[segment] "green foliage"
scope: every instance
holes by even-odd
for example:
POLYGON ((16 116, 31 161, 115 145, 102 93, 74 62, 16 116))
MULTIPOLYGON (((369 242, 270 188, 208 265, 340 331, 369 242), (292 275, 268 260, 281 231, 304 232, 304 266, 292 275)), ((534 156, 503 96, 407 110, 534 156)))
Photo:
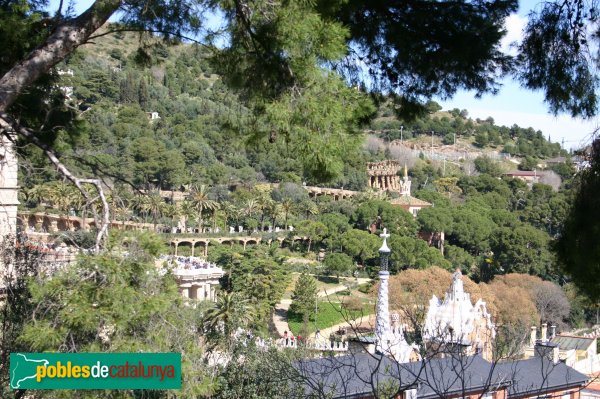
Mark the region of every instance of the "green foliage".
POLYGON ((600 247, 597 239, 600 233, 600 227, 597 222, 600 210, 600 153, 597 140, 594 145, 590 168, 582 172, 577 182, 576 195, 563 226, 562 233, 556 245, 557 254, 564 271, 570 276, 580 289, 596 302, 600 297, 600 281, 599 277, 600 263, 600 247))
POLYGON ((480 156, 475 159, 474 162, 475 167, 478 172, 488 174, 495 177, 499 177, 501 175, 502 171, 499 166, 497 162, 494 161, 488 157, 484 156, 480 156))
POLYGON ((245 251, 239 246, 231 248, 227 245, 216 245, 209 253, 209 259, 216 261, 219 266, 223 267, 227 274, 223 285, 227 290, 238 294, 239 301, 248 301, 248 305, 251 305, 254 315, 248 326, 259 331, 263 331, 271 315, 271 311, 281 298, 290 280, 290 276, 283 265, 283 261, 270 252, 268 247, 258 246, 254 248, 249 248, 245 251), (216 254, 210 254, 213 250, 216 254))
POLYGON ((249 299, 244 298, 236 291, 231 293, 225 293, 219 296, 213 306, 206 312, 204 321, 206 329, 214 335, 220 336, 222 333, 222 337, 227 342, 233 332, 238 328, 246 329, 251 323, 255 315, 249 299))
POLYGON ((452 218, 452 213, 450 209, 439 206, 437 207, 431 207, 420 210, 417 216, 418 221, 422 231, 430 233, 441 232, 450 233, 452 230, 453 219, 452 218))
POLYGON ((261 348, 256 346, 254 340, 243 338, 232 343, 228 350, 231 360, 219 368, 216 379, 218 383, 213 397, 224 399, 236 399, 242 397, 247 397, 257 399, 283 398, 302 397, 303 391, 297 391, 290 382, 292 376, 295 372, 292 366, 293 359, 288 351, 282 351, 272 347, 265 351, 261 348))
POLYGON ((368 262, 373 264, 373 260, 377 258, 378 254, 377 250, 380 245, 380 239, 375 235, 363 230, 351 229, 342 234, 340 241, 344 251, 347 254, 358 261, 363 265, 368 262))
POLYGON ((302 315, 304 325, 305 335, 308 327, 308 323, 309 319, 314 318, 318 291, 317 283, 314 277, 302 272, 296 282, 295 288, 292 297, 292 303, 289 309, 292 312, 302 315))
POLYGON ((518 170, 531 171, 537 168, 537 160, 530 156, 526 156, 521 162, 518 167, 520 169, 518 170))
MULTIPOLYGON (((107 254, 104 255, 83 257, 79 262, 55 274, 52 279, 35 280, 30 283, 31 302, 34 309, 23 330, 20 340, 31 352, 55 351, 68 352, 135 352, 140 351, 183 352, 183 390, 179 393, 182 397, 210 392, 201 358, 202 349, 197 345, 197 333, 201 331, 199 311, 184 304, 171 274, 160 276, 153 263, 132 255, 126 257, 107 254)), ((117 397, 113 391, 84 393, 71 392, 78 397, 117 397)), ((66 393, 63 397, 73 397, 66 393)), ((166 397, 166 393, 159 394, 166 397)))
POLYGON ((549 271, 552 260, 551 255, 548 249, 549 238, 547 234, 530 226, 519 226, 515 228, 501 228, 495 231, 490 240, 491 249, 494 254, 494 258, 503 272, 509 273, 513 272, 520 273, 527 273, 537 275, 545 275, 549 271))
POLYGON ((442 268, 451 269, 452 265, 444 258, 440 251, 433 247, 429 247, 426 241, 420 239, 409 237, 394 235, 389 239, 389 245, 392 250, 390 257, 392 271, 399 271, 409 268, 424 269, 433 266, 438 266, 442 268))
POLYGON ((368 229, 374 223, 380 222, 393 234, 415 236, 418 228, 417 224, 412 216, 400 207, 395 207, 388 202, 379 200, 371 200, 361 204, 357 209, 352 219, 360 229, 368 229))
POLYGON ((339 281, 339 276, 347 274, 353 267, 352 258, 344 253, 330 253, 325 256, 323 263, 328 274, 335 275, 339 281))

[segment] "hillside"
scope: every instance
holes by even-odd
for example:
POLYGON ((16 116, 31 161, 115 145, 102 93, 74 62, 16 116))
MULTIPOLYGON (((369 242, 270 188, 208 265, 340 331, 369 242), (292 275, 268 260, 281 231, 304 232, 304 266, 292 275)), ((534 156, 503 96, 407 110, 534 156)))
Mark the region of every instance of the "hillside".
MULTIPOLYGON (((209 186, 259 182, 303 182, 357 190, 365 189, 366 179, 364 165, 368 162, 393 157, 402 159, 407 153, 371 147, 357 136, 352 136, 348 142, 340 143, 340 165, 334 168, 337 173, 323 177, 314 175, 314 163, 304 157, 299 145, 274 129, 268 131, 224 84, 214 70, 205 51, 199 46, 184 44, 167 46, 150 38, 141 38, 134 34, 118 34, 99 38, 95 46, 84 47, 58 67, 61 88, 69 105, 81 112, 78 124, 58 134, 60 154, 75 170, 84 167, 90 172, 105 175, 108 182, 126 181, 140 188, 176 189, 185 186, 205 184, 209 186)), ((435 151, 443 144, 452 144, 455 162, 461 157, 472 159, 483 153, 500 155, 505 154, 540 158, 558 155, 561 151, 557 144, 549 144, 540 132, 514 126, 510 128, 495 126, 492 121, 474 121, 466 117, 467 111, 440 112, 438 104, 431 103, 429 115, 411 122, 398 120, 384 104, 365 131, 396 147, 402 131, 403 145, 412 145, 413 155, 426 154, 431 148, 431 130, 433 130, 435 151)), ((28 158, 33 164, 23 170, 37 170, 22 176, 23 185, 28 187, 54 178, 54 173, 41 157, 33 155, 36 150, 27 147, 28 158)))
MULTIPOLYGON (((69 105, 81 113, 75 126, 58 132, 56 148, 72 168, 99 175, 114 188, 111 197, 112 216, 119 221, 145 222, 172 231, 209 234, 217 228, 226 233, 233 226, 268 236, 270 228, 288 230, 289 226, 307 240, 281 249, 281 260, 287 256, 315 258, 317 249, 327 254, 322 265, 312 266, 311 272, 377 275, 379 238, 366 230, 380 218, 391 232, 391 270, 427 269, 435 265, 451 271, 458 267, 476 281, 491 281, 500 274, 526 273, 556 282, 566 281, 551 249, 570 206, 572 169, 564 171, 565 180, 554 185, 532 184, 501 176, 502 169, 516 165, 495 162, 491 154, 502 158, 512 146, 521 150, 513 154, 527 160, 558 155, 562 150, 531 129, 497 127, 490 121, 469 120, 466 111, 441 112, 432 102, 430 115, 410 123, 396 119, 384 105, 364 131, 366 139, 355 135, 352 145, 339 151, 343 162, 338 174, 327 180, 316 180, 297 145, 275 130, 265 131, 236 95, 225 86, 200 48, 190 45, 167 47, 157 44, 151 53, 139 53, 134 35, 101 39, 94 53, 85 47, 59 67, 61 88, 69 105), (302 183, 319 184, 361 191, 367 183, 365 162, 396 158, 409 163, 413 195, 436 206, 421 210, 416 217, 386 201, 375 200, 367 194, 336 202, 329 196, 310 198, 302 183), (187 200, 167 204, 154 189, 178 189, 189 188, 193 194, 187 200), (433 129, 434 153, 450 155, 446 158, 427 159, 433 129), (137 196, 130 186, 150 191, 150 195, 137 196), (153 58, 150 66, 139 65, 145 55, 153 58), (279 187, 256 183, 280 181, 279 187), (488 143, 480 142, 484 133, 488 143)), ((54 171, 32 147, 23 147, 30 163, 21 168, 23 191, 21 207, 31 211, 74 213, 78 216, 91 213, 84 201, 56 176, 54 171)), ((211 245, 210 259, 229 269, 234 255, 247 257, 248 276, 255 276, 260 265, 265 280, 285 269, 266 244, 257 244, 256 250, 245 252, 241 246, 211 245), (253 263, 260 252, 261 262, 268 262, 268 267, 253 263)), ((563 312, 555 318, 567 324, 585 321, 585 305, 571 301, 578 313, 563 312)), ((75 231, 73 241, 85 247, 84 236, 75 231)), ((180 255, 191 254, 191 246, 179 246, 180 255)), ((240 281, 235 288, 244 291, 249 283, 240 281)), ((265 304, 263 319, 269 315, 265 304)), ((274 289, 273 298, 281 293, 274 289)))

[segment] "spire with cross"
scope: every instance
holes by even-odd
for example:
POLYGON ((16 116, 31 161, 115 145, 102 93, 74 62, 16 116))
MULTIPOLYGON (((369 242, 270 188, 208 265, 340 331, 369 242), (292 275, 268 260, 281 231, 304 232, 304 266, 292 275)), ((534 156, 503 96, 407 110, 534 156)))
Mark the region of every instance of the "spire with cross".
POLYGON ((383 238, 383 243, 380 249, 379 248, 380 258, 380 262, 381 270, 386 271, 388 270, 388 261, 389 255, 391 251, 387 244, 387 239, 391 235, 388 233, 386 228, 384 228, 382 234, 379 235, 383 238))

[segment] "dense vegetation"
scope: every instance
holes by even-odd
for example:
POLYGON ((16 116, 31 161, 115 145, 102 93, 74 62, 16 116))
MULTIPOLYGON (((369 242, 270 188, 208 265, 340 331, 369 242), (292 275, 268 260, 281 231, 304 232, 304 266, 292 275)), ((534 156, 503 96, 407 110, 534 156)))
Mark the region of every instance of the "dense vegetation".
MULTIPOLYGON (((200 46, 184 45, 169 47, 154 42, 154 65, 150 68, 140 63, 135 36, 130 33, 100 38, 103 50, 93 52, 85 48, 68 58, 60 67, 60 86, 67 95, 67 103, 83 112, 75 127, 55 132, 56 148, 71 168, 108 176, 109 181, 125 181, 145 189, 178 189, 183 186, 251 184, 255 182, 305 182, 310 185, 325 181, 328 186, 357 190, 364 189, 366 184, 365 162, 387 158, 390 154, 383 148, 360 147, 362 136, 355 134, 330 138, 334 153, 321 153, 326 147, 325 143, 293 139, 284 126, 265 128, 271 124, 254 115, 230 88, 224 85, 207 55, 200 46), (328 159, 327 173, 315 170, 319 163, 314 156, 328 159), (153 111, 159 119, 150 119, 153 111)), ((495 126, 490 118, 485 121, 472 121, 465 110, 439 114, 439 105, 430 101, 426 116, 411 122, 396 119, 388 102, 383 106, 369 128, 385 140, 398 139, 403 125, 405 140, 432 131, 451 145, 454 135, 480 146, 516 155, 540 158, 558 155, 561 151, 558 145, 547 142, 541 132, 528 128, 495 126)), ((56 176, 52 168, 44 168, 44 174, 24 174, 23 183, 27 188, 56 176)), ((44 165, 40 151, 27 146, 24 150, 27 159, 36 169, 44 165)), ((373 113, 373 108, 367 104, 364 112, 373 113)), ((345 113, 340 109, 329 109, 330 113, 345 113)))
MULTIPOLYGON (((61 70, 73 70, 73 76, 62 74, 62 84, 72 86, 71 104, 85 110, 75 132, 59 133, 61 155, 75 166, 103 174, 115 186, 110 199, 115 218, 176 226, 181 218, 186 227, 228 230, 228 226, 242 226, 247 230, 265 231, 268 226, 295 227, 296 233, 309 239, 290 248, 310 253, 320 248, 326 251, 322 272, 344 276, 355 271, 372 275, 377 271, 379 238, 366 230, 379 217, 393 234, 391 267, 394 272, 438 266, 450 270, 459 267, 475 281, 491 281, 497 274, 526 273, 563 284, 566 280, 549 248, 560 232, 570 199, 570 180, 575 170, 568 164, 556 169, 565 180, 562 185, 535 184, 530 188, 519 180, 500 178, 501 169, 494 160, 481 156, 471 166, 466 163, 444 166, 436 161, 417 159, 410 171, 415 196, 436 205, 420 212, 418 218, 369 194, 335 202, 329 196, 311 200, 300 182, 317 183, 297 143, 286 139, 274 131, 264 138, 251 115, 234 94, 224 85, 198 47, 185 45, 160 49, 155 67, 143 69, 136 62, 132 37, 124 35, 105 40, 105 52, 92 54, 84 49, 67 60, 61 70), (184 202, 166 203, 153 189, 191 189, 191 194, 184 202), (139 195, 123 183, 128 182, 140 189, 150 190, 150 195, 139 195), (157 112, 160 119, 150 119, 149 112, 157 112), (250 141, 239 133, 250 133, 250 141), (261 182, 281 183, 275 187, 261 182)), ((410 123, 393 118, 384 104, 370 126, 383 140, 395 139, 398 126, 403 126, 405 139, 433 129, 438 135, 468 137, 481 147, 514 148, 517 155, 540 157, 560 155, 559 146, 547 142, 541 133, 530 129, 498 127, 490 120, 474 121, 467 118, 467 112, 455 110, 440 118, 437 104, 429 103, 430 116, 410 123), (483 144, 476 136, 485 134, 493 139, 483 144)), ((261 247, 247 253, 238 248, 211 251, 210 257, 231 272, 223 288, 233 292, 253 287, 261 292, 245 292, 243 296, 258 302, 256 321, 266 321, 273 305, 280 297, 286 281, 281 263, 285 256, 261 247)), ((81 196, 67 184, 47 181, 55 176, 30 147, 28 159, 44 173, 22 173, 26 188, 22 201, 26 208, 86 212, 81 196)), ((356 190, 366 188, 365 163, 391 156, 387 148, 360 146, 359 135, 354 138, 351 151, 340 156, 342 167, 326 184, 356 190)), ((180 253, 186 254, 186 246, 180 246, 180 253)))

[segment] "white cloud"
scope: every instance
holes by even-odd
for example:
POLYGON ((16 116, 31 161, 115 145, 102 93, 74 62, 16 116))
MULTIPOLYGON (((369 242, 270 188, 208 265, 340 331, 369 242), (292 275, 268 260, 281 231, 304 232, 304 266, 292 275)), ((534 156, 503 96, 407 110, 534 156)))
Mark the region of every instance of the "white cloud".
POLYGON ((501 42, 501 48, 503 52, 512 55, 516 55, 516 51, 513 44, 519 43, 522 39, 523 35, 523 31, 527 23, 527 18, 516 14, 512 14, 505 20, 505 27, 507 34, 503 38, 501 42))

